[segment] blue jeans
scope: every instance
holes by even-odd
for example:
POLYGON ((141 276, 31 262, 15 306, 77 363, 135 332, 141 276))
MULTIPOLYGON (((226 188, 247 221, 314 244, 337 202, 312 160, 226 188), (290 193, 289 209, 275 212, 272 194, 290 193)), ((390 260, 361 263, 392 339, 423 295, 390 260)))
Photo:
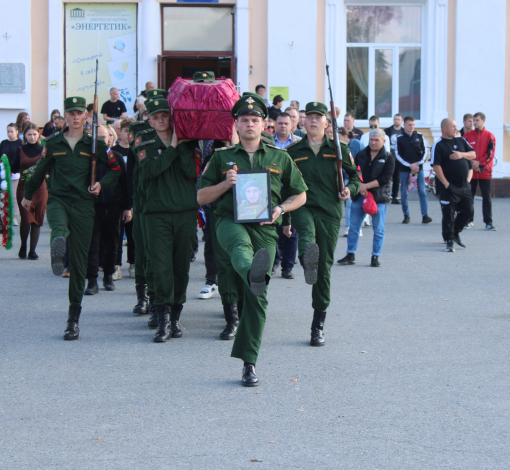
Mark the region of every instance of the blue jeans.
MULTIPOLYGON (((425 179, 423 170, 419 170, 417 176, 418 190, 420 202, 421 212, 422 216, 425 216, 428 212, 428 202, 425 187, 425 179)), ((400 172, 401 184, 401 203, 404 216, 410 216, 408 201, 408 187, 410 175, 410 172, 400 172)))
MULTIPOLYGON (((347 238, 347 253, 355 253, 358 246, 360 231, 362 227, 365 214, 362 206, 363 202, 363 197, 359 196, 357 200, 352 202, 351 209, 349 232, 347 238)), ((380 256, 385 236, 385 218, 387 205, 377 203, 378 213, 372 216, 372 224, 374 233, 372 255, 375 256, 380 256)))
POLYGON ((345 225, 346 227, 350 227, 351 210, 352 200, 350 197, 349 200, 346 201, 345 206, 345 225))

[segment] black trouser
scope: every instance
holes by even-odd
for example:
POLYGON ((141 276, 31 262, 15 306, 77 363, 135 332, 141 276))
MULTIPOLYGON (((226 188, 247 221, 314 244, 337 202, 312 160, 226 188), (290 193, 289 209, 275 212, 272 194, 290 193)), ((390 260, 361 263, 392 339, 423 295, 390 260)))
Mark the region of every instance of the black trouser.
POLYGON ((209 206, 204 206, 204 212, 206 220, 206 223, 203 229, 204 237, 204 253, 206 272, 206 284, 210 285, 214 284, 218 285, 218 275, 216 259, 213 247, 212 232, 215 228, 211 226, 211 222, 210 214, 211 210, 209 206))
POLYGON ((450 184, 448 189, 441 188, 440 192, 441 196, 440 200, 442 212, 442 234, 444 240, 452 240, 454 235, 460 233, 468 222, 471 216, 473 209, 473 197, 469 186, 466 182, 466 186, 461 187, 450 184), (456 211, 457 215, 455 216, 456 211))
MULTIPOLYGON (((133 221, 131 220, 130 222, 124 225, 127 241, 127 263, 134 265, 135 261, 135 245, 132 232, 133 232, 133 221)), ((122 231, 121 233, 121 239, 122 237, 122 231)))
POLYGON ((400 176, 401 166, 399 162, 396 159, 395 166, 392 178, 392 184, 391 197, 397 199, 400 188, 400 176))
POLYGON ((118 245, 120 228, 120 222, 122 211, 119 204, 113 204, 109 205, 96 205, 92 237, 89 252, 86 279, 98 278, 100 241, 104 247, 103 270, 105 275, 112 274, 115 272, 115 265, 117 258, 118 245))
MULTIPOLYGON (((482 210, 484 223, 492 225, 492 210, 491 193, 491 189, 492 179, 484 180, 471 179, 471 192, 474 199, 476 193, 478 182, 479 184, 482 196, 482 210)), ((469 222, 473 222, 474 218, 474 207, 473 212, 470 218, 469 222)))
POLYGON ((283 226, 281 225, 276 229, 279 237, 276 253, 275 264, 281 264, 281 270, 292 270, 295 263, 297 253, 299 236, 294 226, 291 226, 292 236, 288 237, 283 234, 283 226))

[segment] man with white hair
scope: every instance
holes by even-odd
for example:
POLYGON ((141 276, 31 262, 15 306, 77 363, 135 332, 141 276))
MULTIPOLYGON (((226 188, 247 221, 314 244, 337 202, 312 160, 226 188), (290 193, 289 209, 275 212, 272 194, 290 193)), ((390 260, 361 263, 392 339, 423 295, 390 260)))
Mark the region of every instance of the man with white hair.
POLYGON ((395 163, 394 157, 385 148, 386 133, 377 127, 369 132, 369 146, 358 152, 355 158, 355 163, 361 173, 361 181, 359 195, 353 197, 352 201, 349 232, 347 238, 347 255, 337 262, 341 265, 355 265, 355 255, 358 245, 360 232, 365 214, 363 202, 369 192, 372 195, 377 205, 377 213, 372 214, 372 220, 374 235, 371 262, 372 267, 380 267, 379 257, 381 253, 385 235, 385 218, 387 205, 390 201, 390 184, 394 169, 395 163))

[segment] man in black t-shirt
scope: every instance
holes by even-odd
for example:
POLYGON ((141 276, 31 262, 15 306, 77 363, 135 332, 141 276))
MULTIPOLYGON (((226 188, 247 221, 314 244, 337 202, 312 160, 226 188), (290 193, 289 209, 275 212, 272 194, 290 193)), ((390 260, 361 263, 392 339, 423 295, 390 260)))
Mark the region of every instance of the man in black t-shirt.
POLYGON ((108 125, 112 125, 115 121, 127 118, 126 112, 127 112, 124 102, 123 102, 118 99, 120 93, 118 89, 113 86, 110 90, 110 95, 111 99, 103 104, 101 110, 104 119, 108 125))
POLYGON ((393 118, 394 125, 390 127, 385 129, 384 131, 390 140, 390 151, 391 155, 395 158, 395 167, 392 179, 391 204, 400 204, 398 197, 400 186, 400 176, 401 166, 396 158, 395 153, 396 140, 399 134, 400 136, 404 131, 402 127, 403 118, 401 114, 397 113, 393 118))
POLYGON ((460 233, 469 220, 473 209, 473 198, 470 188, 470 182, 473 172, 471 160, 476 157, 474 150, 462 137, 455 137, 456 131, 456 122, 448 118, 441 121, 442 137, 434 143, 431 152, 431 163, 436 174, 436 187, 439 195, 443 217, 442 224, 442 232, 443 238, 446 242, 446 252, 455 252, 453 241, 461 247, 465 247, 460 238, 460 233))

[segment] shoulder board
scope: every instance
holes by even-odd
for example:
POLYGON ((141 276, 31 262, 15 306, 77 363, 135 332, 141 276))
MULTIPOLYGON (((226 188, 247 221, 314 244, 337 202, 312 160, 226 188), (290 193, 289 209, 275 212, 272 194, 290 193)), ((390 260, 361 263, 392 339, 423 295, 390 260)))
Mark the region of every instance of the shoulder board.
POLYGON ((140 143, 137 148, 137 149, 141 149, 139 148, 150 145, 156 142, 156 140, 154 139, 150 140, 148 140, 140 143))
POLYGON ((287 146, 285 150, 287 151, 290 148, 301 142, 302 142, 303 139, 296 141, 292 143, 288 146, 287 146))
POLYGON ((216 152, 226 150, 232 149, 236 147, 235 145, 231 145, 233 146, 228 146, 215 149, 216 152))
POLYGON ((58 131, 54 133, 47 137, 46 136, 45 142, 47 142, 55 137, 60 134, 60 131, 58 131))
POLYGON ((148 129, 137 132, 135 137, 152 133, 153 132, 155 132, 155 129, 153 128, 149 128, 151 129, 148 129))
POLYGON ((267 146, 268 147, 279 150, 286 152, 286 149, 282 149, 273 145, 269 144, 266 144, 267 146))

